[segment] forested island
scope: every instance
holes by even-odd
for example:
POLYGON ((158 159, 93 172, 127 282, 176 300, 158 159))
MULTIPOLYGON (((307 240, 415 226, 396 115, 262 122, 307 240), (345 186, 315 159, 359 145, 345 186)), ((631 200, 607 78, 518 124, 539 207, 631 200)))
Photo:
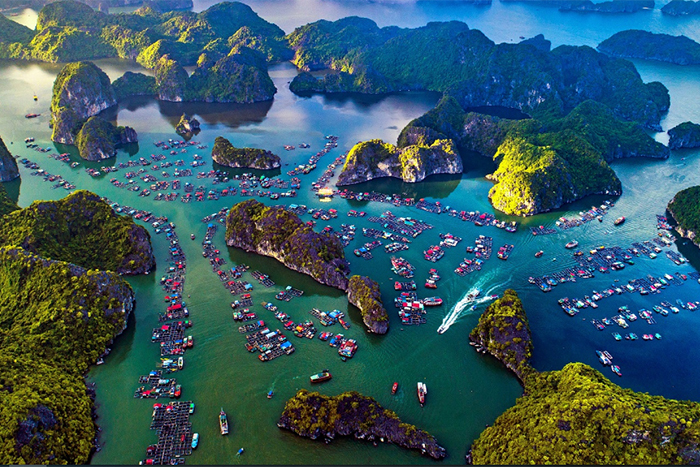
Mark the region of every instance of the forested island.
POLYGON ((436 459, 446 458, 446 452, 432 435, 400 420, 396 413, 381 406, 373 399, 355 392, 347 392, 331 397, 302 389, 292 398, 287 401, 283 412, 277 424, 279 428, 287 429, 300 436, 331 441, 337 436, 351 436, 368 441, 383 440, 405 448, 420 450, 424 454, 436 459))
POLYGON ((668 204, 667 209, 677 224, 675 228, 682 236, 688 238, 696 245, 700 245, 700 240, 697 235, 700 231, 700 186, 695 186, 679 191, 668 204))
POLYGON ((671 16, 687 16, 696 15, 700 14, 700 2, 696 1, 686 0, 672 0, 660 9, 662 13, 671 16))
POLYGON ((679 65, 693 65, 700 64, 700 44, 684 35, 676 36, 640 30, 626 30, 615 34, 598 45, 598 50, 615 57, 632 58, 638 58, 673 63, 679 65))
POLYGON ((253 148, 236 148, 225 138, 220 136, 215 139, 215 143, 212 149, 212 158, 215 163, 229 167, 240 168, 250 168, 262 170, 268 170, 280 167, 280 157, 269 151, 253 148))
POLYGON ((0 138, 0 182, 5 182, 13 180, 19 177, 19 172, 17 162, 7 148, 1 137, 0 138))
POLYGON ((348 287, 349 264, 346 260, 343 248, 337 237, 316 232, 296 215, 280 207, 268 207, 256 200, 248 200, 232 205, 226 220, 226 241, 227 245, 275 258, 289 268, 310 276, 320 283, 346 291, 348 287))
POLYGON ((684 122, 668 130, 669 140, 668 144, 670 149, 693 148, 700 147, 700 125, 690 122, 684 122))
POLYGON ((41 464, 86 463, 93 448, 97 430, 94 420, 94 391, 86 388, 83 375, 127 325, 126 321, 134 306, 134 294, 130 286, 116 273, 97 269, 110 269, 122 273, 139 273, 154 265, 148 233, 132 221, 115 215, 107 204, 89 192, 78 192, 58 202, 36 202, 26 209, 20 209, 6 197, 4 188, 0 187, 0 314, 3 318, 3 331, 0 335, 0 399, 3 409, 0 413, 0 462, 7 464, 41 464), (141 253, 149 257, 139 263, 136 259, 141 253))
POLYGON ((363 322, 369 331, 378 334, 387 334, 389 326, 389 316, 382 302, 380 288, 378 283, 369 277, 355 275, 350 278, 347 291, 348 295, 348 301, 354 305, 360 310, 363 322))
POLYGON ((570 363, 559 371, 539 372, 530 367, 529 360, 532 349, 526 316, 516 292, 509 290, 503 297, 489 306, 470 336, 473 341, 500 360, 520 377, 524 387, 524 395, 516 401, 516 405, 498 417, 493 425, 485 429, 473 444, 467 459, 475 464, 652 464, 691 463, 697 461, 700 436, 700 403, 673 400, 621 388, 607 379, 598 371, 582 363, 570 363))

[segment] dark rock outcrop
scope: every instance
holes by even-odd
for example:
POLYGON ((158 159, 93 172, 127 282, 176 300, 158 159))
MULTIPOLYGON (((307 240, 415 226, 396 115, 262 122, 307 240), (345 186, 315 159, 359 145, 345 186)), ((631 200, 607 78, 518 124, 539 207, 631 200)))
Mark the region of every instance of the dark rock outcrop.
POLYGON ((463 169, 462 161, 452 140, 446 139, 435 140, 430 146, 414 145, 399 148, 379 140, 372 140, 356 144, 348 153, 345 164, 336 184, 340 186, 355 184, 382 177, 394 177, 410 183, 421 182, 426 176, 437 174, 457 174, 462 173, 463 169))
POLYGON ((117 215, 107 203, 91 192, 79 190, 59 201, 38 201, 24 209, 10 213, 0 225, 0 245, 17 245, 26 250, 48 259, 64 261, 93 269, 109 270, 128 275, 148 273, 156 266, 149 233, 130 218, 117 215))
POLYGON ((551 41, 545 39, 544 34, 539 34, 535 36, 521 41, 520 44, 532 45, 537 49, 543 52, 549 52, 551 49, 551 41))
POLYGON ((359 308, 362 316, 363 322, 370 332, 378 334, 386 334, 389 327, 389 317, 387 312, 382 303, 379 285, 377 282, 367 277, 355 275, 350 278, 347 292, 348 294, 348 301, 359 308))
POLYGON ((288 268, 310 276, 320 283, 347 291, 349 266, 345 259, 344 250, 337 237, 316 233, 296 215, 287 211, 283 208, 268 207, 254 200, 248 200, 236 204, 231 208, 226 221, 226 239, 227 245, 275 258, 288 268))
POLYGON ((19 177, 19 172, 17 162, 7 148, 1 137, 0 138, 0 182, 5 182, 13 180, 19 177))
POLYGON ((268 170, 280 167, 280 157, 269 151, 255 148, 236 148, 225 138, 220 136, 215 139, 215 143, 212 149, 212 157, 213 161, 221 165, 236 168, 252 168, 262 170, 268 170))
POLYGON ((196 118, 187 116, 187 114, 183 113, 175 129, 178 134, 185 137, 190 137, 199 133, 200 129, 200 122, 196 118))
POLYGON ((314 439, 323 439, 329 442, 337 436, 350 436, 368 441, 383 440, 405 448, 420 450, 422 454, 437 459, 445 458, 447 454, 444 448, 439 445, 433 436, 407 423, 403 423, 393 411, 383 408, 373 399, 354 392, 347 392, 331 397, 302 389, 292 398, 287 401, 283 412, 277 424, 279 428, 290 430, 299 436, 314 439))
POLYGON ((662 13, 671 16, 687 16, 696 15, 700 14, 700 2, 696 1, 680 0, 672 0, 660 9, 662 13))
POLYGON ((669 149, 692 148, 700 147, 700 125, 688 121, 680 124, 673 128, 668 130, 669 140, 669 149))
POLYGON ((78 62, 65 65, 54 82, 51 106, 53 131, 52 136, 53 141, 65 144, 74 144, 75 138, 83 123, 90 117, 116 104, 116 98, 109 78, 104 72, 91 62, 78 62))
POLYGON ((700 64, 700 44, 684 35, 674 36, 666 34, 659 34, 641 30, 626 30, 615 34, 598 45, 598 50, 612 56, 626 58, 638 58, 673 63, 679 65, 693 65, 700 64))
POLYGON ((117 127, 97 116, 89 118, 85 124, 83 125, 76 138, 76 143, 81 157, 86 160, 98 161, 116 156, 116 148, 126 144, 138 142, 138 137, 136 131, 129 127, 117 127))
POLYGON ((697 236, 700 231, 700 186, 693 186, 678 192, 668 204, 667 210, 676 223, 674 227, 682 236, 689 239, 696 245, 700 245, 700 237, 697 236))

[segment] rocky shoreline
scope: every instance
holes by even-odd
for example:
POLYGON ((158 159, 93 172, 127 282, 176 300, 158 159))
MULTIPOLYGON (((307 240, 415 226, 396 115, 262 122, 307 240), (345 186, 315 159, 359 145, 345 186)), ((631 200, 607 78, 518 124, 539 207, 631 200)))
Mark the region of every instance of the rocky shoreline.
POLYGON ((20 176, 17 163, 15 159, 9 151, 1 137, 0 138, 0 182, 5 182, 12 181, 20 176))
POLYGON ((214 162, 221 165, 234 168, 248 168, 262 170, 269 170, 281 167, 280 157, 274 154, 270 151, 254 148, 236 148, 225 138, 218 136, 215 140, 211 155, 214 162))
POLYGON ((387 334, 389 326, 389 317, 387 312, 382 303, 379 285, 377 282, 367 277, 355 275, 350 278, 347 292, 349 302, 359 308, 362 316, 363 322, 370 332, 377 334, 387 334))
POLYGON ((693 148, 700 147, 700 125, 687 121, 689 122, 684 122, 668 130, 667 132, 669 136, 669 141, 668 145, 670 149, 693 148))
POLYGON ((379 441, 395 444, 403 448, 420 450, 422 454, 438 460, 447 457, 446 451, 433 436, 411 425, 402 422, 394 412, 383 408, 373 399, 354 392, 346 392, 334 397, 327 396, 302 389, 285 404, 285 408, 277 424, 279 428, 289 430, 302 437, 313 439, 323 439, 327 444, 338 436, 352 436, 357 439, 373 442, 379 441))

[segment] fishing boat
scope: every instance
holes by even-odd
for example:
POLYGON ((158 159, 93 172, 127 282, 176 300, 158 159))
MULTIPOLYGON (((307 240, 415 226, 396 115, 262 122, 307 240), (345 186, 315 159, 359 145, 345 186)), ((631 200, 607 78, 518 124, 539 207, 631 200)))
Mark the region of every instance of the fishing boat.
POLYGON ((34 118, 41 116, 41 114, 31 113, 25 115, 25 118, 29 119, 34 118))
POLYGON ((195 403, 193 402, 191 402, 189 406, 189 414, 193 414, 195 410, 195 403))
POLYGON ((654 336, 657 340, 661 340, 662 337, 661 334, 657 333, 656 332, 654 336))
POLYGON ((184 359, 181 355, 178 359, 178 369, 181 370, 183 369, 184 363, 184 359))
POLYGON ((611 370, 616 374, 619 376, 622 376, 622 374, 619 366, 617 365, 611 365, 611 370))
POLYGON ((442 305, 443 301, 440 297, 428 297, 423 300, 423 304, 426 306, 437 306, 442 305))
POLYGON ((190 236, 191 240, 195 240, 195 235, 193 232, 190 236))
POLYGON ((623 215, 622 217, 617 218, 614 222, 614 225, 620 225, 624 223, 626 219, 623 215))
POLYGON ((327 381, 331 379, 332 375, 326 370, 325 370, 320 373, 313 375, 310 376, 310 381, 312 384, 315 383, 319 383, 327 381))
POLYGON ((615 340, 618 341, 622 340, 622 336, 618 333, 617 332, 613 332, 612 334, 615 340))
POLYGON ((396 394, 396 393, 398 389, 398 382, 394 382, 392 387, 391 392, 392 395, 396 394))
POLYGON ((341 344, 338 350, 338 352, 341 357, 352 358, 356 352, 358 347, 355 339, 349 339, 341 344))
POLYGON ((565 244, 565 248, 570 249, 572 249, 578 246, 579 245, 578 241, 574 240, 565 244))
POLYGON ((196 449, 198 445, 199 439, 199 434, 194 432, 191 445, 192 449, 196 449))
POLYGON ((223 407, 220 412, 219 418, 220 430, 222 435, 227 435, 229 432, 229 427, 226 413, 224 412, 223 407))
POLYGON ((244 448, 240 448, 237 453, 237 456, 239 456, 244 452, 244 448))
POLYGON ((545 253, 541 250, 535 253, 535 257, 538 258, 540 257, 545 253))
POLYGON ((467 298, 467 302, 469 302, 473 301, 479 296, 480 292, 480 290, 478 289, 474 289, 473 291, 469 292, 466 298, 467 298))
POLYGON ((427 392, 427 386, 422 382, 418 382, 417 385, 417 393, 418 397, 421 407, 423 407, 425 403, 425 399, 427 392))
POLYGON ((267 395, 268 400, 269 399, 272 399, 274 395, 274 392, 271 390, 270 390, 267 395))
POLYGON ((33 100, 36 101, 38 101, 38 97, 35 93, 33 96, 33 100))

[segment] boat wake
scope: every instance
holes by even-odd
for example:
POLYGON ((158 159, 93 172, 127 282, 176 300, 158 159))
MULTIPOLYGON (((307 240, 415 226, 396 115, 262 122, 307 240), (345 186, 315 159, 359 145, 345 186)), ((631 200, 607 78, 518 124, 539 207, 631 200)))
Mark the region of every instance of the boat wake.
MULTIPOLYGON (((495 299, 493 295, 494 291, 508 283, 509 279, 501 283, 489 287, 487 291, 483 292, 477 283, 472 289, 468 290, 452 308, 444 318, 437 331, 440 335, 445 332, 463 316, 476 309, 477 305, 488 302, 495 299), (476 297, 474 295, 481 295, 476 297)), ((479 282, 486 282, 484 280, 479 282)))

